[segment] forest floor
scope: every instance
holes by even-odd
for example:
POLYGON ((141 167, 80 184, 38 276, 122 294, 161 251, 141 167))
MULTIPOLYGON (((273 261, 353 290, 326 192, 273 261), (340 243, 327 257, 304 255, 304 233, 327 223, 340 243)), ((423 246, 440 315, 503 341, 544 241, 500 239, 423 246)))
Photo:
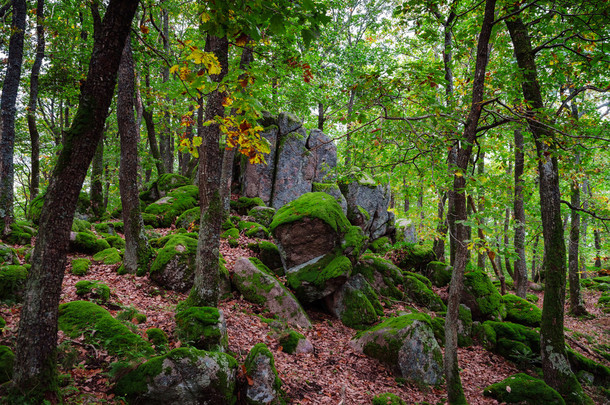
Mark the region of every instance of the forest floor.
MULTIPOLYGON (((425 401, 430 404, 445 404, 446 393, 444 385, 436 388, 405 383, 388 368, 377 361, 353 350, 349 344, 356 331, 346 326, 321 310, 307 310, 314 326, 311 330, 301 331, 312 343, 315 349, 314 353, 291 355, 282 352, 278 341, 271 337, 269 326, 260 320, 259 315, 265 315, 265 308, 246 302, 236 292, 219 305, 225 315, 229 337, 229 350, 240 361, 244 360, 251 347, 260 342, 266 343, 275 356, 275 363, 291 404, 369 404, 375 395, 386 392, 395 393, 411 405, 425 401)), ((154 327, 162 328, 169 336, 171 349, 181 345, 174 337, 174 311, 177 303, 186 298, 186 295, 160 289, 149 278, 116 274, 117 265, 108 265, 92 262, 89 272, 83 277, 73 276, 69 264, 66 268, 61 303, 80 299, 75 292, 75 283, 83 279, 104 281, 111 289, 110 305, 106 306, 114 316, 121 307, 134 307, 147 316, 146 322, 134 326, 144 338, 146 329, 154 327)), ((66 404, 120 404, 124 402, 112 393, 112 379, 110 364, 117 360, 100 349, 84 343, 82 338, 70 339, 59 331, 61 372, 70 375, 69 384, 62 388, 66 404)), ((468 402, 472 405, 481 404, 495 404, 499 402, 482 396, 484 387, 522 371, 513 363, 476 345, 468 348, 458 349, 462 381, 468 402)), ((610 344, 610 314, 604 314, 595 306, 600 292, 583 290, 586 307, 595 318, 583 319, 566 316, 566 339, 571 346, 585 355, 606 365, 610 364, 593 351, 594 344, 610 344)), ((8 323, 0 338, 0 344, 15 348, 16 344, 20 305, 0 304, 0 314, 8 323)), ((244 247, 251 240, 241 235, 239 248, 230 248, 225 241, 221 241, 221 249, 230 272, 236 259, 242 256, 253 256, 252 252, 244 247)), ((597 404, 607 404, 592 389, 586 388, 597 404)), ((400 304, 386 310, 387 315, 399 313, 402 308, 400 304)), ((542 307, 543 293, 536 293, 540 298, 538 305, 542 307)))

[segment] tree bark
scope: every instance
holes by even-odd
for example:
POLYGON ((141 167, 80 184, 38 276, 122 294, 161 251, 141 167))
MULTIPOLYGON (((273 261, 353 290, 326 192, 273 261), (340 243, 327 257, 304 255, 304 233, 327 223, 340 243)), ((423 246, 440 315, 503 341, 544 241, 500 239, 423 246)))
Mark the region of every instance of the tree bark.
POLYGON ((8 234, 11 230, 10 225, 14 222, 13 211, 13 196, 14 170, 13 158, 14 152, 15 130, 16 103, 21 75, 26 14, 26 0, 12 0, 13 13, 6 71, 0 99, 0 219, 0 236, 8 234))
POLYGON ((91 184, 90 195, 91 209, 94 217, 99 218, 103 215, 104 211, 103 181, 104 167, 104 137, 102 134, 102 138, 98 144, 95 153, 92 163, 91 174, 91 184))
POLYGON ((433 243, 433 251, 437 260, 445 263, 445 237, 447 233, 447 219, 444 214, 444 210, 447 199, 447 193, 445 192, 441 194, 439 191, 439 200, 437 208, 437 214, 439 221, 437 228, 438 237, 436 237, 433 243))
POLYGON ((467 242, 468 234, 468 228, 464 223, 467 219, 467 205, 465 192, 466 184, 466 174, 476 136, 476 131, 481 113, 484 94, 484 84, 486 69, 489 58, 489 43, 492 31, 496 0, 486 0, 485 5, 485 10, 477 47, 471 106, 464 130, 461 146, 458 147, 453 187, 453 203, 455 218, 456 245, 454 266, 449 294, 445 326, 445 345, 444 366, 447 384, 448 400, 450 404, 467 404, 464 394, 459 373, 457 350, 457 331, 460 300, 463 287, 463 278, 468 256, 467 242))
MULTIPOLYGON (((220 195, 220 183, 222 159, 222 154, 219 143, 220 139, 220 129, 217 123, 198 129, 203 141, 199 153, 199 179, 201 215, 196 261, 196 268, 193 287, 188 300, 190 306, 217 306, 219 297, 219 246, 222 217, 222 203, 220 195)), ((210 76, 212 81, 216 83, 221 82, 228 72, 228 40, 226 36, 220 37, 208 34, 205 47, 205 52, 213 52, 219 61, 221 68, 221 73, 210 76)), ((217 89, 208 94, 205 112, 205 121, 211 120, 215 117, 224 117, 224 108, 222 104, 226 94, 217 89)))
MULTIPOLYGON (((481 251, 482 247, 485 251, 485 242, 481 241, 477 246, 478 251, 477 260, 477 266, 481 271, 485 271, 485 265, 487 253, 481 251)), ((477 174, 480 178, 485 174, 485 153, 486 152, 482 151, 479 156, 477 164, 477 174)), ((481 187, 478 191, 478 206, 476 211, 480 213, 484 212, 485 201, 485 187, 481 187)), ((481 216, 479 222, 480 225, 484 226, 486 221, 485 217, 481 216)), ((479 234, 483 233, 480 226, 479 225, 479 234)))
POLYGON ((29 196, 30 202, 38 195, 40 180, 40 171, 39 158, 40 145, 39 134, 37 126, 36 115, 38 92, 39 73, 43 61, 45 48, 44 24, 44 0, 37 0, 36 16, 37 20, 36 33, 37 40, 35 60, 31 71, 29 100, 27 112, 27 121, 31 144, 31 166, 29 196))
POLYGON ((123 51, 118 73, 117 116, 121 150, 119 173, 119 180, 126 247, 123 262, 123 266, 128 273, 133 273, 143 274, 148 268, 151 251, 145 231, 140 209, 138 182, 138 150, 139 132, 134 117, 134 97, 135 89, 134 78, 135 72, 130 40, 128 35, 123 51))
POLYGON ((527 102, 528 109, 525 117, 535 140, 538 159, 540 201, 545 255, 543 262, 546 283, 541 328, 541 352, 543 373, 545 382, 558 391, 568 403, 578 404, 591 403, 586 395, 570 368, 565 349, 564 326, 564 314, 566 267, 566 254, 564 232, 561 215, 558 161, 555 151, 557 146, 552 132, 539 122, 544 119, 540 114, 544 107, 539 83, 537 77, 537 69, 535 58, 527 28, 519 16, 505 21, 513 44, 517 65, 521 71, 523 97, 527 102))
MULTIPOLYGON (((162 130, 159 135, 159 141, 160 153, 165 170, 166 173, 173 173, 173 164, 174 160, 173 155, 173 138, 171 128, 171 115, 168 110, 171 104, 169 97, 165 96, 166 106, 163 115, 163 121, 162 130)), ((169 44, 168 40, 169 32, 169 11, 165 8, 161 10, 162 28, 163 32, 162 39, 163 48, 166 54, 169 54, 169 44)), ((169 66, 164 66, 162 70, 162 82, 167 83, 169 79, 169 66)))
POLYGON ((514 264, 514 278, 516 291, 516 295, 525 299, 527 291, 527 272, 525 254, 525 214, 523 194, 523 181, 522 177, 524 170, 524 142, 523 135, 520 129, 514 130, 515 150, 515 169, 514 176, 515 188, 513 209, 514 207, 515 223, 514 247, 517 258, 514 264))
POLYGON ((105 121, 113 95, 120 57, 138 2, 134 0, 111 0, 106 9, 99 40, 95 40, 86 82, 82 87, 79 106, 71 128, 66 133, 66 141, 60 154, 49 185, 42 211, 38 236, 32 257, 32 266, 29 272, 23 306, 21 311, 17 343, 14 379, 15 395, 27 396, 29 401, 42 403, 43 399, 56 398, 57 380, 55 356, 57 341, 57 327, 58 307, 65 268, 70 231, 79 193, 96 148, 102 136, 105 121))

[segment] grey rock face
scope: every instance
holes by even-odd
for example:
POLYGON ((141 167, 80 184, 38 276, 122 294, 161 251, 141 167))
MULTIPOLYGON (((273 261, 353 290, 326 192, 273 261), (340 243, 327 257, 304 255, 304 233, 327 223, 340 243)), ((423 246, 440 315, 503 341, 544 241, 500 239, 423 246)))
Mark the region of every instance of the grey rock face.
POLYGON ((233 282, 238 290, 243 294, 246 299, 263 305, 282 320, 291 326, 303 328, 311 328, 311 323, 307 315, 295 297, 274 277, 257 268, 249 259, 242 257, 236 261, 234 268, 233 282))
POLYGON ((243 182, 243 195, 250 198, 259 197, 268 205, 271 201, 276 155, 278 135, 278 130, 277 126, 271 126, 261 134, 270 144, 270 154, 264 157, 268 164, 253 164, 247 163, 244 165, 243 182))
POLYGON ((278 119, 278 125, 281 136, 288 134, 302 127, 302 122, 293 114, 284 112, 279 114, 278 119))
POLYGON ((334 180, 333 176, 330 175, 329 171, 336 167, 337 161, 337 149, 335 144, 332 139, 331 139, 321 131, 317 129, 313 129, 310 133, 306 146, 311 152, 314 172, 312 177, 313 182, 323 182, 327 183, 334 180))
POLYGON ((398 356, 398 363, 401 373, 404 378, 415 382, 432 385, 437 385, 441 383, 443 379, 443 373, 442 354, 440 349, 431 329, 424 322, 415 321, 405 335, 404 342, 399 351, 398 356))
POLYGON ((369 181, 359 181, 354 181, 341 188, 346 198, 348 211, 347 215, 350 222, 354 225, 360 226, 367 235, 373 240, 385 235, 391 222, 392 217, 388 211, 391 194, 389 184, 383 185, 375 185, 369 181))
POLYGON ((325 301, 328 308, 331 313, 338 318, 347 326, 357 329, 363 329, 368 325, 375 323, 378 319, 376 311, 376 307, 382 312, 381 304, 372 288, 360 273, 352 277, 333 294, 327 297, 325 301))
POLYGON ((278 405, 282 403, 281 383, 278 378, 277 371, 275 367, 273 355, 263 343, 254 346, 247 358, 245 366, 251 379, 251 385, 249 382, 246 392, 246 403, 253 405, 278 405))

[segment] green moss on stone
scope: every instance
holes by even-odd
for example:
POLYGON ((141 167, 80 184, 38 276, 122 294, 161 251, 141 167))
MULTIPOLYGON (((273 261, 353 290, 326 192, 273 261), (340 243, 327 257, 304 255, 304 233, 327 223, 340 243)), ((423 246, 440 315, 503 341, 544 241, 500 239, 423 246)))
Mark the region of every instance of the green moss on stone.
POLYGON ((171 236, 167 241, 162 249, 158 253, 150 269, 150 273, 152 274, 163 269, 169 261, 179 255, 179 261, 182 262, 190 260, 194 262, 193 258, 196 253, 197 245, 197 241, 186 234, 177 234, 171 236))
POLYGON ((273 270, 276 274, 281 276, 284 275, 284 271, 279 250, 276 244, 268 241, 261 241, 256 245, 260 255, 260 260, 269 268, 273 270))
POLYGON ((239 238, 239 229, 235 228, 231 228, 221 234, 220 237, 224 239, 235 239, 239 238))
POLYGON ((507 310, 506 320, 511 322, 539 328, 542 316, 542 312, 538 307, 527 301, 513 294, 507 294, 502 297, 507 310))
POLYGON ((76 258, 71 261, 72 268, 72 274, 79 276, 83 276, 83 275, 87 274, 88 271, 91 264, 91 261, 87 258, 76 258))
POLYGON ((366 295, 362 291, 353 289, 347 289, 344 294, 343 299, 344 310, 341 314, 341 320, 344 325, 359 330, 365 329, 378 320, 378 316, 374 307, 366 295))
POLYGON ((162 347, 168 345, 168 338, 166 333, 162 329, 158 328, 151 328, 146 331, 147 337, 150 342, 154 345, 158 347, 162 347))
POLYGON ((523 373, 519 373, 508 378, 500 382, 488 386, 483 392, 484 396, 491 397, 503 403, 513 403, 533 405, 544 404, 558 404, 563 405, 565 402, 559 393, 549 386, 543 381, 523 373))
POLYGON ((593 375, 594 379, 593 383, 596 385, 608 387, 610 386, 610 368, 594 361, 573 350, 568 348, 566 351, 567 356, 571 366, 574 371, 585 371, 593 375))
POLYGON ((29 213, 28 217, 36 224, 38 224, 40 219, 45 197, 45 192, 38 194, 38 196, 32 200, 30 204, 29 213))
POLYGON ((176 226, 194 230, 199 229, 199 225, 201 214, 201 210, 198 206, 187 210, 180 214, 176 220, 176 226))
POLYGON ((15 355, 12 351, 8 346, 0 345, 0 384, 3 384, 8 381, 12 380, 14 363, 15 361, 15 355))
MULTIPOLYGON (((257 373, 257 357, 262 356, 267 357, 269 360, 270 367, 274 377, 274 381, 272 386, 273 390, 278 393, 279 399, 271 403, 278 404, 282 402, 283 393, 281 389, 282 383, 278 375, 275 365, 274 356, 264 343, 258 343, 251 349, 246 358, 244 364, 247 376, 251 376, 257 373)), ((249 402, 259 404, 263 404, 263 402, 247 401, 249 402)))
POLYGON ((121 252, 119 252, 117 248, 112 247, 107 249, 106 249, 97 253, 93 256, 93 260, 97 261, 102 262, 107 265, 110 265, 120 263, 122 260, 122 256, 121 252))
POLYGON ((449 284, 451 280, 452 274, 452 268, 445 263, 436 261, 433 261, 427 264, 426 273, 429 279, 435 287, 443 287, 449 284))
MULTIPOLYGON (((464 273, 464 287, 465 291, 473 296, 477 304, 478 310, 485 319, 502 320, 506 315, 506 308, 503 302, 502 297, 498 291, 494 286, 486 273, 481 271, 476 270, 464 273)), ((474 312, 475 308, 471 308, 474 312)))
POLYGON ((273 217, 276 211, 274 208, 266 207, 254 207, 248 211, 248 216, 253 218, 254 222, 261 224, 267 227, 271 224, 273 217))
POLYGON ((83 335, 86 342, 105 348, 112 355, 116 355, 122 358, 135 358, 144 355, 149 355, 153 352, 149 343, 144 340, 138 335, 131 332, 127 327, 117 320, 105 309, 91 302, 85 301, 73 301, 59 306, 58 328, 72 338, 83 335))
POLYGON ((279 343, 282 348, 282 351, 289 354, 294 354, 298 345, 299 341, 306 339, 305 336, 298 332, 291 329, 285 331, 280 338, 279 343))
POLYGON ((176 336, 184 343, 195 347, 201 350, 222 350, 227 346, 226 337, 219 328, 220 318, 220 314, 218 309, 213 307, 190 307, 175 314, 176 325, 176 336))
POLYGON ((339 277, 349 277, 352 267, 350 260, 344 256, 336 256, 329 254, 315 263, 303 267, 297 271, 292 272, 287 275, 287 280, 290 286, 298 292, 303 283, 308 283, 321 288, 330 280, 339 277))
POLYGON ((491 333, 489 329, 485 329, 486 336, 493 350, 504 357, 518 364, 522 364, 525 360, 536 364, 540 361, 537 357, 540 352, 540 333, 526 326, 505 321, 503 322, 487 321, 483 323, 483 327, 494 329, 491 333))
POLYGON ((0 264, 16 265, 20 264, 17 253, 14 249, 4 244, 0 243, 0 264))
POLYGON ((341 246, 345 255, 352 258, 354 262, 361 256, 362 250, 366 247, 367 237, 359 226, 351 226, 348 230, 343 239, 341 246))
POLYGON ((255 222, 243 221, 238 222, 238 229, 245 232, 245 235, 249 237, 268 238, 270 234, 269 233, 268 229, 264 226, 255 222))
POLYGON ((336 232, 346 234, 351 225, 343 213, 342 208, 333 197, 325 193, 318 192, 316 193, 307 193, 293 201, 281 207, 276 213, 270 226, 270 231, 273 232, 279 226, 298 221, 305 217, 316 218, 321 220, 328 225, 336 232))
POLYGON ((91 230, 91 223, 85 220, 74 218, 73 221, 71 229, 74 232, 82 232, 86 231, 91 230))
POLYGON ((446 311, 446 306, 438 295, 433 292, 430 288, 416 277, 409 275, 405 275, 403 283, 405 292, 413 302, 421 306, 423 306, 433 311, 446 311))
POLYGON ((146 322, 147 318, 145 314, 141 313, 134 307, 131 306, 116 314, 116 319, 122 321, 127 321, 139 324, 146 322))
POLYGON ((431 248, 418 244, 404 243, 393 251, 391 256, 394 263, 403 270, 413 270, 419 272, 423 272, 429 263, 435 260, 435 255, 431 248))
POLYGON ((96 280, 82 280, 75 283, 76 294, 80 296, 87 296, 89 295, 97 301, 104 303, 108 301, 110 297, 110 290, 108 286, 104 283, 100 281, 96 280))
POLYGON ((378 253, 383 254, 390 250, 392 246, 389 238, 384 236, 384 237, 379 238, 372 242, 369 247, 374 253, 378 253))
POLYGON ((372 405, 407 405, 407 403, 395 394, 391 393, 383 393, 375 396, 372 401, 372 405))
POLYGON ((80 253, 89 254, 94 254, 110 247, 109 243, 104 239, 98 239, 94 234, 87 232, 78 232, 75 236, 75 240, 70 242, 71 248, 72 250, 80 253))
POLYGON ((125 240, 122 238, 118 236, 109 236, 105 238, 111 247, 118 249, 125 249, 126 245, 125 240))
POLYGON ((0 266, 0 301, 9 300, 19 300, 24 289, 28 273, 27 269, 23 266, 16 265, 0 266))
POLYGON ((528 293, 526 296, 527 301, 528 301, 532 303, 537 303, 539 301, 539 297, 537 295, 528 293))
POLYGON ((236 211, 242 215, 246 214, 248 211, 257 206, 266 206, 262 199, 258 197, 252 198, 245 197, 241 197, 236 201, 231 201, 230 204, 231 208, 236 211))
POLYGON ((384 297, 392 298, 398 300, 404 299, 404 293, 396 287, 402 283, 403 278, 400 269, 394 265, 391 261, 385 259, 371 254, 364 254, 354 267, 353 274, 362 274, 371 286, 376 286, 377 293, 384 297), (376 281, 380 275, 384 286, 378 286, 376 281))

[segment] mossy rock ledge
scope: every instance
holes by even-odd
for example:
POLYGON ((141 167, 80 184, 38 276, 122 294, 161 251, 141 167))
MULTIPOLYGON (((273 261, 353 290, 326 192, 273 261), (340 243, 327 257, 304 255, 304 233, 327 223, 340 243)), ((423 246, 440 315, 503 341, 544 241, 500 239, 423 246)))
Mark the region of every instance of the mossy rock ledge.
POLYGON ((507 312, 506 307, 500 294, 491 281, 488 275, 482 271, 476 270, 464 273, 464 286, 460 302, 471 308, 473 320, 478 321, 492 320, 497 321, 501 321, 506 318, 507 312))
POLYGON ((236 384, 236 377, 238 366, 237 361, 228 354, 217 352, 209 352, 187 347, 182 347, 171 351, 162 356, 152 358, 117 381, 114 390, 115 394, 126 397, 130 403, 157 405, 176 404, 186 405, 213 404, 226 404, 231 405, 237 403, 236 384))
POLYGON ((248 301, 263 305, 271 312, 279 317, 279 319, 294 327, 305 328, 311 328, 311 323, 307 315, 294 295, 283 286, 258 259, 241 257, 236 262, 233 269, 233 274, 232 281, 236 288, 244 297, 248 301))
POLYGON ((403 282, 406 295, 416 304, 437 312, 440 311, 446 311, 446 306, 438 295, 431 290, 428 286, 414 275, 406 275, 403 282))
POLYGON ((264 343, 258 343, 250 351, 245 361, 245 367, 247 375, 251 379, 246 389, 246 403, 252 405, 279 405, 285 403, 283 396, 285 396, 281 388, 282 384, 276 369, 273 355, 264 343))
POLYGON ((507 310, 506 320, 511 322, 533 327, 540 327, 542 312, 537 306, 513 294, 505 294, 502 298, 507 310))
POLYGON ((228 344, 228 337, 226 325, 223 312, 213 307, 190 307, 175 314, 176 326, 176 336, 180 339, 183 344, 190 345, 201 350, 226 351, 228 344))
POLYGON ((484 396, 494 398, 502 403, 535 405, 542 404, 552 404, 563 405, 566 403, 559 393, 549 386, 542 380, 535 378, 523 373, 519 373, 509 377, 504 380, 486 387, 483 393, 484 396))
POLYGON ((380 257, 370 254, 365 254, 359 259, 358 263, 354 266, 353 274, 362 274, 370 285, 372 286, 376 293, 384 297, 389 297, 398 300, 402 300, 404 295, 402 291, 397 286, 402 284, 403 276, 400 269, 390 261, 380 257))
POLYGON ((383 310, 381 304, 377 295, 367 281, 360 273, 351 278, 336 291, 324 300, 330 312, 342 321, 343 324, 354 329, 366 329, 371 325, 378 321, 378 315, 383 315, 383 310))
POLYGON ((18 265, 8 265, 0 267, 0 301, 8 300, 15 301, 20 301, 24 293, 28 272, 26 267, 18 265))
POLYGON ((422 313, 412 313, 403 316, 391 318, 363 332, 359 332, 351 342, 353 348, 387 364, 395 370, 399 370, 403 378, 413 382, 431 385, 441 384, 443 380, 443 364, 442 353, 433 333, 430 316, 422 313))

